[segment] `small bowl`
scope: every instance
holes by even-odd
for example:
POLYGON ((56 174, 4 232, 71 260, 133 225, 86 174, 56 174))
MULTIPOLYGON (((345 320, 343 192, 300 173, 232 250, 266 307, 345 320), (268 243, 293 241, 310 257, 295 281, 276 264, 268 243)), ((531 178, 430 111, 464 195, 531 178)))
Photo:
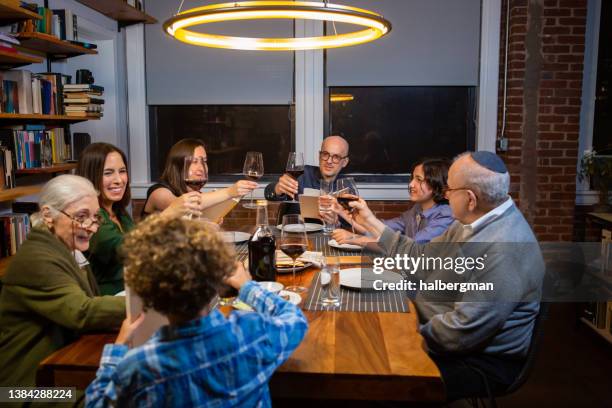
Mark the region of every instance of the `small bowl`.
POLYGON ((278 282, 272 281, 263 281, 258 283, 265 289, 273 293, 278 294, 284 287, 284 285, 278 282))

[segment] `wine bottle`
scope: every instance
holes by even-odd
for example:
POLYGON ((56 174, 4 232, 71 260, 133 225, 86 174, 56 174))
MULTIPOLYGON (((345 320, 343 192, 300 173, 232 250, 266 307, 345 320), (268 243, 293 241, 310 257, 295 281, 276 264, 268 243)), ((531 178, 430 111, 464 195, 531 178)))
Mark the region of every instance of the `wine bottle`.
POLYGON ((250 239, 248 244, 249 260, 249 270, 252 277, 255 281, 276 281, 276 242, 273 234, 268 225, 267 205, 258 205, 256 222, 257 226, 256 231, 250 239))

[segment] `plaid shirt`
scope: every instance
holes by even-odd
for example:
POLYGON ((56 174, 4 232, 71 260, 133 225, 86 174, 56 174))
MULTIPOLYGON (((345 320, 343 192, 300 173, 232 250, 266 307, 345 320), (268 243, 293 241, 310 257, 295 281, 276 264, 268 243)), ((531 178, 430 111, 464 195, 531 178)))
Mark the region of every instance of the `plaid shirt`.
POLYGON ((271 406, 268 381, 277 367, 286 360, 303 339, 307 329, 307 321, 299 308, 262 288, 255 282, 248 282, 240 290, 239 299, 252 306, 259 313, 235 311, 226 318, 218 310, 180 326, 164 326, 145 344, 129 351, 126 346, 109 344, 105 346, 96 378, 87 389, 86 398, 87 406, 122 406, 259 407, 271 406))

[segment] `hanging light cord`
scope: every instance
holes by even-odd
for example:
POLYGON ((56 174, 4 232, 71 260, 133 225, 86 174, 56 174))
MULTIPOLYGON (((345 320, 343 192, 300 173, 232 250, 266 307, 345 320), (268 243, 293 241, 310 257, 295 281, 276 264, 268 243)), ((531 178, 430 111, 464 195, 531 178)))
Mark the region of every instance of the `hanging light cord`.
POLYGON ((184 3, 184 0, 181 0, 179 7, 176 13, 177 14, 179 14, 181 10, 184 3))

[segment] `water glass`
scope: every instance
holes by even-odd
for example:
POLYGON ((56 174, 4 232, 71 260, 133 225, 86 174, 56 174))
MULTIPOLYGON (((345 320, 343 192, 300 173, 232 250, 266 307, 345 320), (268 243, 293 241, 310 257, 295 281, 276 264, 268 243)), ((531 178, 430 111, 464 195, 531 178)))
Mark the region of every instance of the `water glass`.
POLYGON ((340 264, 339 257, 335 256, 328 256, 324 261, 322 265, 320 274, 321 296, 320 301, 323 306, 340 306, 340 264))
POLYGON ((321 180, 320 183, 319 211, 322 215, 324 224, 323 233, 325 235, 331 235, 336 225, 336 219, 335 215, 332 210, 333 200, 332 196, 333 190, 333 182, 321 180), (330 221, 326 216, 335 219, 331 223, 330 221))

